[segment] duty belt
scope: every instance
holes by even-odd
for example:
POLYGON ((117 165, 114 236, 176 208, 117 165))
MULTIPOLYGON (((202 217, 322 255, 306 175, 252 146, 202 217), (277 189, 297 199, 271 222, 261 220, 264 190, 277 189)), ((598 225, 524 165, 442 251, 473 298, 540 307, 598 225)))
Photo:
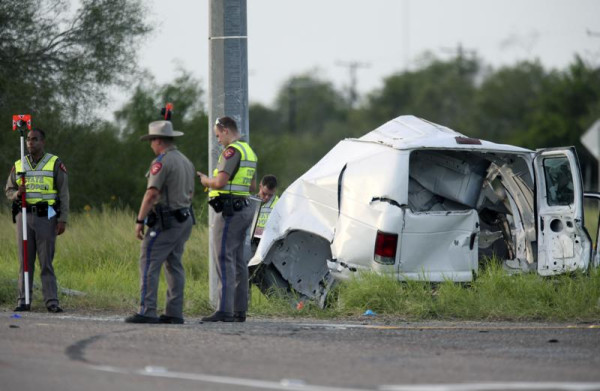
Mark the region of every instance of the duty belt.
POLYGON ((210 199, 208 203, 213 208, 216 213, 223 213, 223 216, 232 216, 234 212, 241 211, 245 207, 249 206, 249 202, 246 196, 241 196, 225 195, 221 195, 210 199))
POLYGON ((48 210, 48 203, 44 202, 43 203, 31 204, 32 205, 28 204, 26 206, 26 211, 29 213, 36 214, 39 216, 46 214, 47 214, 48 210))

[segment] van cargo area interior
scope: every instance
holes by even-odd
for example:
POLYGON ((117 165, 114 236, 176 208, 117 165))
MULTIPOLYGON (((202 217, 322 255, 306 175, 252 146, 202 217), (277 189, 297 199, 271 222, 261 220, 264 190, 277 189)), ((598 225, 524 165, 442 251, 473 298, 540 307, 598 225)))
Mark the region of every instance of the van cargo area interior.
POLYGON ((534 269, 534 248, 536 239, 532 174, 526 162, 517 155, 466 151, 438 150, 418 150, 411 153, 409 164, 408 206, 413 213, 435 214, 456 211, 476 210, 479 217, 480 230, 479 239, 479 260, 495 255, 504 261, 508 268, 534 269))

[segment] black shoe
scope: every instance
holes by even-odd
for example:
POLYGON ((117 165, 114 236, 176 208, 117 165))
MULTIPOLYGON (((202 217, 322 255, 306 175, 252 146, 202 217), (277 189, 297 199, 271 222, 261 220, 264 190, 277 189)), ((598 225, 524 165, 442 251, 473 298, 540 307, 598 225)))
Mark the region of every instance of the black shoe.
POLYGON ((245 322, 246 320, 246 311, 238 311, 234 312, 234 322, 245 322))
POLYGON ((136 313, 136 314, 130 316, 126 318, 125 317, 125 322, 128 323, 138 323, 153 324, 157 324, 159 323, 159 319, 158 317, 154 317, 144 316, 136 313))
POLYGON ((206 322, 233 322, 234 318, 233 314, 228 312, 217 311, 212 314, 212 315, 201 318, 201 321, 206 322))
POLYGON ((51 313, 59 313, 63 312, 63 309, 57 305, 56 304, 52 304, 47 307, 47 311, 51 313))
POLYGON ((182 318, 169 316, 164 314, 159 316, 159 323, 166 324, 182 324, 184 323, 184 319, 182 318))
POLYGON ((30 304, 19 304, 18 306, 14 308, 14 311, 17 312, 26 311, 30 311, 31 307, 30 304))

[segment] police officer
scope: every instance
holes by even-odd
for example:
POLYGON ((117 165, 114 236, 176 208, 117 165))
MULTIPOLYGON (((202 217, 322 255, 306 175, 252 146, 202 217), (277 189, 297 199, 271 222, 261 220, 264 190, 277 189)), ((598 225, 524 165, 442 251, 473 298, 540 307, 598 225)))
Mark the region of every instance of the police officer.
POLYGON ((212 246, 218 280, 218 303, 216 312, 209 316, 203 317, 202 321, 215 322, 219 321, 230 322, 244 322, 246 318, 248 295, 248 271, 243 251, 245 234, 252 221, 253 211, 247 198, 256 188, 255 174, 257 162, 257 157, 249 144, 241 140, 241 135, 234 120, 229 117, 222 117, 217 119, 213 130, 219 143, 225 147, 220 156, 212 177, 197 171, 201 184, 211 189, 209 193, 209 203, 214 210, 212 246))
POLYGON ((156 121, 149 124, 149 135, 142 136, 139 140, 149 140, 150 146, 157 157, 152 162, 147 176, 148 180, 146 190, 136 220, 135 233, 138 239, 142 240, 140 260, 140 273, 141 299, 139 312, 126 318, 126 323, 158 323, 183 324, 183 306, 185 277, 182 259, 185 244, 190 236, 194 219, 191 205, 194 192, 194 165, 174 146, 174 138, 183 135, 183 132, 174 130, 170 121, 156 121), (160 272, 163 263, 165 263, 165 274, 167 283, 166 308, 165 313, 157 318, 157 295, 160 272), (144 224, 148 225, 148 230, 144 234, 144 224))
POLYGON ((273 175, 265 175, 261 180, 259 184, 259 191, 257 195, 262 201, 262 202, 252 240, 252 251, 254 253, 259 242, 271 212, 280 198, 276 195, 277 187, 277 178, 273 175))
POLYGON ((36 254, 41 268, 42 293, 47 310, 52 313, 58 313, 63 311, 59 305, 57 294, 57 284, 53 266, 53 260, 55 249, 56 236, 64 233, 69 210, 69 193, 66 167, 57 156, 45 152, 45 132, 40 129, 34 129, 28 133, 26 141, 27 149, 29 154, 25 156, 24 162, 17 160, 12 168, 5 187, 5 193, 8 199, 13 202, 13 219, 17 224, 17 238, 19 251, 20 269, 18 284, 19 295, 15 311, 30 311, 30 304, 25 304, 25 296, 23 274, 22 222, 20 201, 22 193, 26 192, 27 230, 27 246, 29 277, 29 298, 33 295, 33 279, 36 254), (25 186, 20 174, 25 171, 25 186))

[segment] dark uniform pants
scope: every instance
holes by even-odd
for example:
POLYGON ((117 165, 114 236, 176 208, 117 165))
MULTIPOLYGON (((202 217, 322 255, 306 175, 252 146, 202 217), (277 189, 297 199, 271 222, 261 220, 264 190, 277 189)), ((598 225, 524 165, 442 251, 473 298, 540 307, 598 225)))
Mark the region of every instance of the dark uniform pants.
MULTIPOLYGON (((29 296, 31 302, 33 291, 33 278, 34 276, 36 253, 39 261, 41 271, 42 293, 46 307, 52 304, 58 304, 56 276, 53 267, 53 259, 55 251, 56 233, 57 218, 56 216, 49 219, 45 216, 40 217, 32 213, 27 213, 27 245, 29 280, 29 296)), ((16 217, 18 253, 20 264, 18 284, 19 295, 18 300, 18 305, 25 304, 25 291, 23 269, 23 251, 22 238, 23 240, 22 216, 20 212, 16 217)))
POLYGON ((166 230, 162 230, 159 224, 147 230, 141 246, 140 265, 141 304, 139 314, 152 317, 157 317, 157 296, 160 273, 163 263, 165 263, 165 274, 167 285, 166 307, 165 314, 169 316, 182 318, 185 280, 185 275, 182 260, 185 243, 189 239, 192 228, 192 219, 188 218, 182 223, 173 218, 171 227, 166 230))
POLYGON ((247 261, 244 255, 244 243, 247 230, 253 220, 254 209, 247 206, 241 210, 234 212, 233 216, 224 217, 221 213, 214 213, 213 224, 213 241, 212 245, 214 265, 218 278, 217 288, 218 292, 218 301, 217 310, 225 312, 246 311, 248 306, 248 274, 247 261))

